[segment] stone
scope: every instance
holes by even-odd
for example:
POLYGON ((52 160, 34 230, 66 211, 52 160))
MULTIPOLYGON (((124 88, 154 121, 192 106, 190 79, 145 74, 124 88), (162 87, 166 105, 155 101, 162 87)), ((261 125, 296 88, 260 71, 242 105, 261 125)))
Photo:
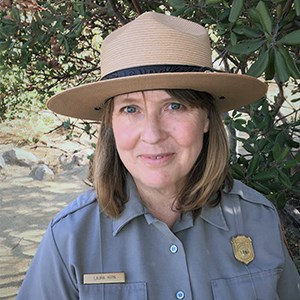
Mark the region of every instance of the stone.
POLYGON ((29 167, 33 166, 39 162, 38 158, 33 154, 31 152, 18 148, 14 148, 3 153, 3 157, 6 163, 8 164, 22 166, 29 167))
POLYGON ((5 165, 5 161, 2 154, 0 154, 0 170, 4 168, 6 164, 5 165))
POLYGON ((48 166, 44 164, 41 164, 37 166, 31 171, 30 176, 37 180, 43 181, 46 180, 54 180, 54 173, 48 166))
POLYGON ((78 166, 84 166, 89 164, 88 153, 87 151, 82 151, 78 152, 74 152, 76 153, 72 155, 61 154, 59 158, 60 165, 63 170, 70 170, 78 166))
POLYGON ((72 164, 76 166, 83 166, 87 164, 88 163, 88 159, 86 154, 81 152, 74 154, 72 158, 71 163, 72 164))

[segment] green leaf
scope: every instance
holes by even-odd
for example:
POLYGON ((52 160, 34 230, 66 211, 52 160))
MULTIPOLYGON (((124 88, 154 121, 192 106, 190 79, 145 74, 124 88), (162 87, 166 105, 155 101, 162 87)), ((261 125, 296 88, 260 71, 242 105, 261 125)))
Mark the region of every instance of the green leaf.
POLYGON ((65 52, 67 56, 70 52, 70 49, 68 41, 64 36, 63 38, 62 42, 63 40, 63 44, 65 51, 65 52))
POLYGON ((184 0, 168 0, 169 4, 174 8, 177 9, 175 10, 181 9, 186 6, 186 4, 184 0))
POLYGON ((274 131, 274 134, 277 133, 275 137, 274 143, 279 144, 282 149, 285 145, 287 140, 287 135, 285 131, 284 130, 280 130, 276 129, 278 130, 274 131))
POLYGON ((278 155, 278 159, 277 162, 281 162, 287 157, 290 152, 290 148, 287 146, 285 146, 284 149, 283 148, 279 156, 278 155))
POLYGON ((271 193, 271 190, 262 184, 258 182, 251 182, 251 186, 256 190, 266 195, 267 195, 271 193))
POLYGON ((275 70, 274 64, 275 66, 274 59, 274 51, 275 50, 271 49, 269 51, 269 62, 267 68, 265 70, 265 79, 267 80, 271 80, 274 78, 275 70))
POLYGON ((5 42, 0 42, 0 51, 4 51, 9 49, 10 45, 10 42, 8 41, 3 41, 5 42))
POLYGON ((79 19, 77 19, 74 23, 74 24, 71 31, 72 32, 71 36, 75 35, 73 36, 77 37, 80 36, 82 31, 83 27, 82 21, 79 19))
POLYGON ((258 11, 254 8, 250 8, 248 11, 248 14, 250 18, 255 23, 260 23, 260 19, 258 11))
POLYGON ((235 23, 240 15, 241 12, 243 7, 244 1, 245 0, 233 0, 232 6, 230 12, 229 18, 229 22, 234 23, 235 23))
POLYGON ((78 12, 79 14, 84 15, 85 13, 85 6, 84 2, 79 1, 77 2, 76 2, 73 4, 74 10, 78 12))
POLYGON ((237 43, 237 36, 232 30, 230 33, 230 40, 232 45, 236 45, 237 43))
POLYGON ((275 180, 278 176, 278 174, 276 170, 275 169, 272 169, 268 170, 258 173, 253 176, 253 180, 260 181, 268 181, 275 180))
POLYGON ((294 4, 297 17, 298 16, 300 16, 300 1, 298 0, 294 0, 294 4))
POLYGON ((259 154, 255 154, 250 161, 250 162, 247 169, 247 177, 250 177, 257 169, 259 165, 260 161, 260 156, 259 154))
POLYGON ((300 43, 300 29, 293 31, 287 34, 276 43, 282 44, 293 45, 299 45, 300 43))
POLYGON ((278 168, 278 173, 279 177, 278 177, 281 183, 286 187, 290 189, 292 186, 292 184, 289 178, 284 172, 279 169, 278 168))
POLYGON ((247 55, 252 53, 258 49, 267 42, 264 40, 260 40, 255 39, 255 40, 243 42, 237 44, 229 48, 229 51, 235 54, 243 54, 247 55))
POLYGON ((279 157, 280 157, 281 152, 281 148, 279 144, 277 143, 276 142, 272 151, 273 157, 275 161, 280 161, 279 157))
MULTIPOLYGON (((300 161, 300 151, 298 151, 295 156, 295 158, 299 163, 300 161)), ((300 175, 300 172, 299 173, 300 175)))
POLYGON ((269 55, 268 51, 264 51, 266 52, 262 52, 255 63, 251 65, 250 69, 248 70, 247 74, 255 77, 259 77, 266 69, 269 63, 269 55))
POLYGON ((296 141, 291 138, 292 139, 288 139, 286 142, 286 143, 290 148, 294 148, 298 149, 300 145, 299 142, 296 141))
POLYGON ((258 143, 258 149, 261 151, 263 151, 265 148, 269 143, 270 142, 266 139, 264 138, 259 140, 258 139, 257 145, 258 143))
POLYGON ((252 28, 248 27, 244 27, 244 35, 250 38, 259 38, 261 36, 261 32, 252 28))
POLYGON ((236 119, 232 124, 233 127, 238 130, 241 131, 245 132, 245 126, 242 125, 246 124, 246 121, 243 119, 236 119))
POLYGON ((291 183, 294 185, 298 184, 300 181, 300 172, 296 172, 291 178, 291 183))
POLYGON ((1 21, 3 24, 9 25, 13 26, 11 25, 16 25, 16 24, 15 20, 14 20, 7 18, 2 18, 1 21))
POLYGON ((293 160, 290 160, 284 163, 283 166, 284 169, 292 169, 296 167, 297 167, 298 163, 296 159, 291 159, 293 160))
POLYGON ((243 146, 244 149, 248 152, 252 154, 256 153, 256 152, 255 148, 251 145, 249 144, 251 143, 245 142, 243 146))
POLYGON ((284 161, 286 158, 287 160, 291 152, 291 148, 289 146, 285 146, 281 151, 281 153, 278 157, 278 162, 280 162, 280 163, 284 161))
POLYGON ((286 197, 284 193, 279 193, 275 195, 276 206, 280 209, 284 208, 286 201, 286 197))
POLYGON ((274 50, 274 58, 275 68, 275 72, 279 79, 282 83, 286 82, 289 78, 290 76, 290 72, 286 65, 284 57, 282 55, 279 50, 274 50))
POLYGON ((20 16, 18 8, 15 6, 13 6, 11 10, 11 14, 14 20, 18 22, 19 24, 20 22, 20 16))
POLYGON ((261 24, 266 32, 270 35, 272 31, 272 18, 266 5, 265 2, 261 1, 257 4, 256 8, 259 15, 259 19, 261 24))
POLYGON ((222 2, 222 0, 206 0, 205 3, 209 5, 213 4, 217 4, 222 2))
POLYGON ((244 179, 245 175, 243 168, 238 164, 234 164, 230 166, 232 167, 231 168, 233 173, 234 178, 241 180, 244 179))
POLYGON ((248 26, 242 25, 235 25, 235 26, 232 31, 237 34, 239 35, 243 35, 249 38, 259 38, 261 36, 261 32, 258 30, 252 28, 248 26))
POLYGON ((64 120, 63 124, 62 124, 64 129, 67 130, 71 128, 71 120, 69 119, 65 121, 64 120))

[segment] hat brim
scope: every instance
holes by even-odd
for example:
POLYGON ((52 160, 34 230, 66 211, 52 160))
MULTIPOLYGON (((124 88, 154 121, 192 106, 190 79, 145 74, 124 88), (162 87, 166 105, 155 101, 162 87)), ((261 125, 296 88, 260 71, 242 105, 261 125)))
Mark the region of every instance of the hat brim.
POLYGON ((91 83, 68 89, 57 94, 50 98, 47 103, 48 108, 56 113, 76 118, 88 120, 95 120, 99 121, 101 113, 100 108, 104 101, 114 96, 136 91, 170 89, 190 89, 210 93, 216 100, 216 105, 220 112, 223 112, 242 107, 264 97, 267 91, 267 85, 261 81, 253 77, 245 75, 228 73, 200 73, 196 72, 188 73, 165 73, 141 75, 125 77, 91 83))

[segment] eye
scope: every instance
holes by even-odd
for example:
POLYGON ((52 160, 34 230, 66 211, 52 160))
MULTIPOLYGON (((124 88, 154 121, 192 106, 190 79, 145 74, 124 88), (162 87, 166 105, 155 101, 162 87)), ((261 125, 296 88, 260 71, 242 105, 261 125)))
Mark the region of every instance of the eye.
POLYGON ((179 103, 173 102, 175 103, 170 103, 168 106, 169 109, 174 110, 180 110, 184 108, 184 106, 180 103, 179 103))
POLYGON ((135 113, 137 112, 137 108, 134 106, 125 106, 127 107, 123 107, 121 110, 122 112, 130 114, 135 113))

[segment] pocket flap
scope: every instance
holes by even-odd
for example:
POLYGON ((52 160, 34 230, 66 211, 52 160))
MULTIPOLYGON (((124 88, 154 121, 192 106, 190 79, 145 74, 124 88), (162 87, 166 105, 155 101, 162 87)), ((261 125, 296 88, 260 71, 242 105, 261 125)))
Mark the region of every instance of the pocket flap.
POLYGON ((270 270, 248 274, 230 278, 216 279, 211 281, 212 288, 214 297, 214 300, 241 300, 239 299, 248 300, 260 299, 267 300, 274 300, 279 299, 277 293, 277 283, 281 273, 282 269, 273 269, 270 270))

